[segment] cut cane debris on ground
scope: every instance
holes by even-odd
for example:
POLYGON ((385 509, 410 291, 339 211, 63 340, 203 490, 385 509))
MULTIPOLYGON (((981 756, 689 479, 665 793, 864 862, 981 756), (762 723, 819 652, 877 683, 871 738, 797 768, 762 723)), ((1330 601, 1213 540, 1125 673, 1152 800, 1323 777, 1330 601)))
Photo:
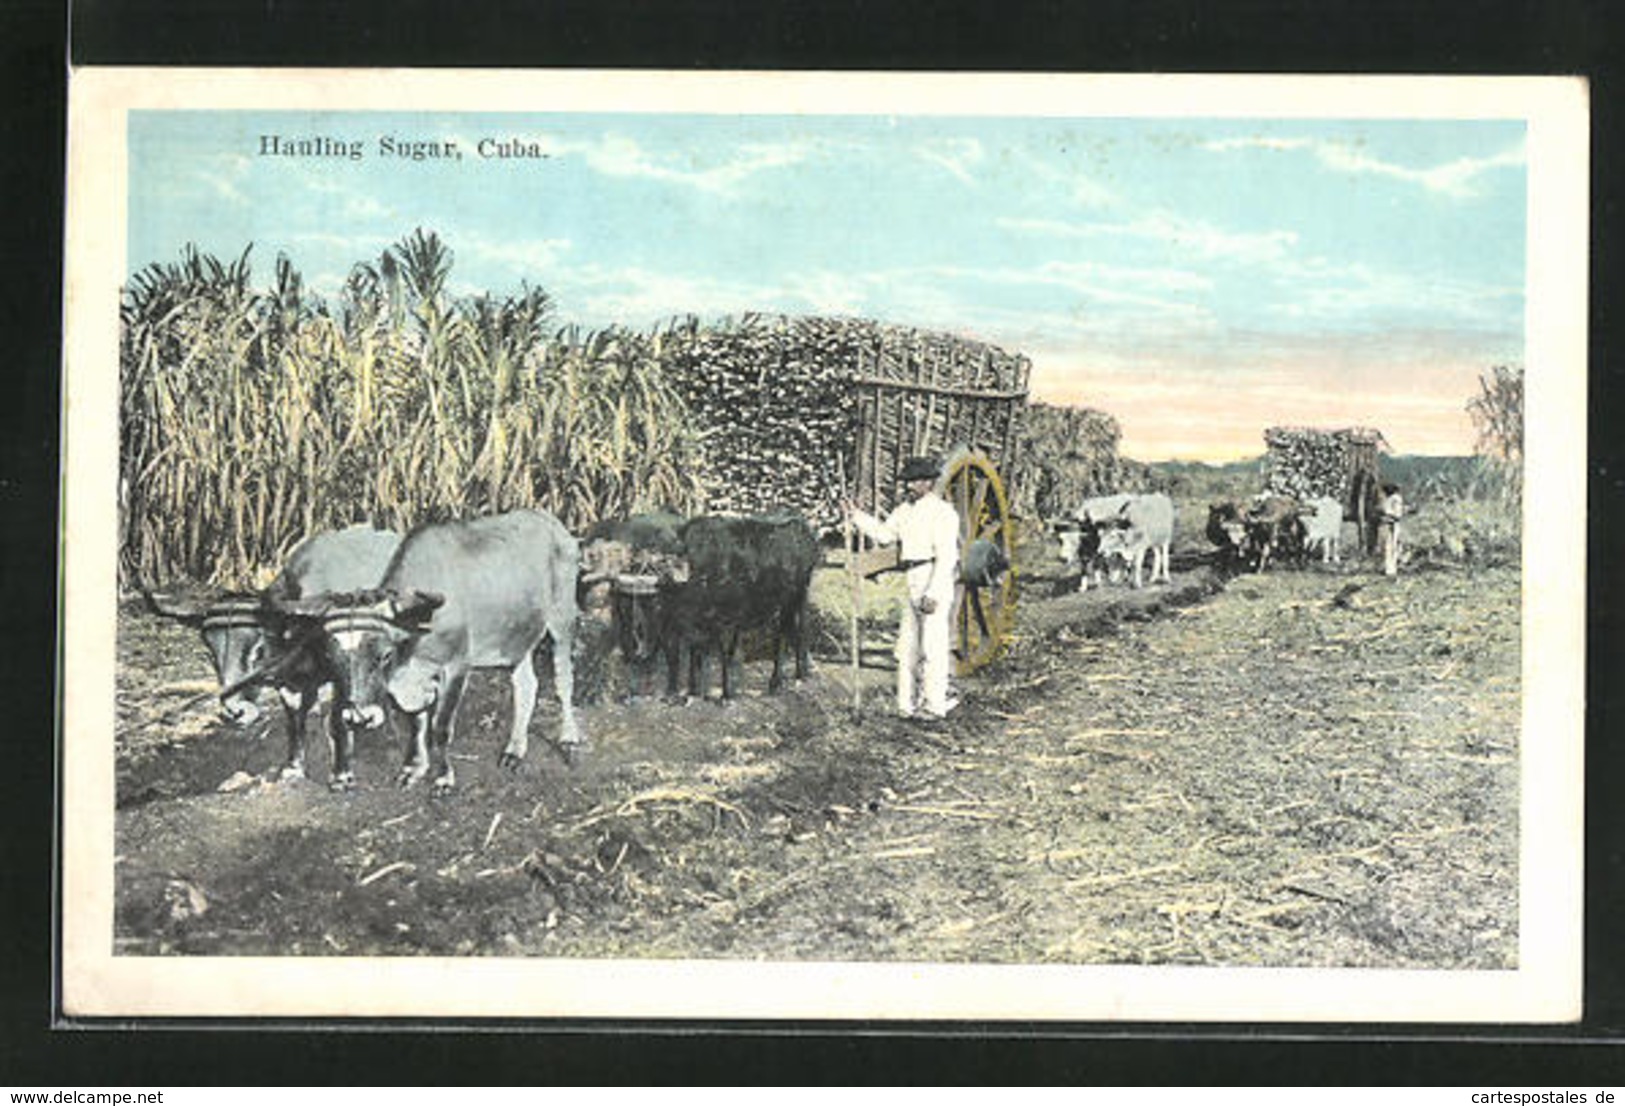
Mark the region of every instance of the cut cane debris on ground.
MULTIPOLYGON (((1205 571, 1178 573, 1172 586, 1100 589, 1023 602, 1008 654, 959 686, 964 705, 941 723, 893 718, 890 674, 875 657, 860 671, 865 713, 854 721, 845 649, 826 649, 811 680, 769 698, 764 664, 747 665, 744 696, 731 705, 604 702, 583 710, 592 752, 571 770, 540 740, 516 775, 497 770, 508 706, 502 680, 475 678, 454 750, 460 784, 448 800, 393 788, 401 741, 372 732, 358 739, 356 793, 329 794, 325 750, 314 749, 309 782, 272 782, 282 754, 280 711, 244 732, 216 723, 203 652, 190 633, 129 609, 120 638, 116 946, 119 954, 479 955, 1502 969, 1516 965, 1519 591, 1514 569, 1441 569, 1389 579, 1312 570, 1236 578, 1225 588, 1205 571), (1356 582, 1358 602, 1336 602, 1356 582)), ((555 725, 544 687, 534 733, 555 725)))

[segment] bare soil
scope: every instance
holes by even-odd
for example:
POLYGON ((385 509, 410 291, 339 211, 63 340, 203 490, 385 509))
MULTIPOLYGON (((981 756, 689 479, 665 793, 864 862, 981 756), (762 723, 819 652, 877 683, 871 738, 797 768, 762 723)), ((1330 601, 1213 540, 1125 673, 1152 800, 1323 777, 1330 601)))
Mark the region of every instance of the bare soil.
POLYGON ((1165 585, 1040 596, 1057 585, 1029 584, 1008 654, 959 685, 963 706, 935 725, 892 717, 889 670, 862 670, 863 714, 856 715, 841 633, 825 628, 813 677, 769 698, 764 662, 749 664, 736 702, 619 703, 619 663, 596 650, 585 667, 604 697, 581 711, 592 752, 571 768, 548 743, 558 724, 545 674, 528 762, 515 774, 496 767, 509 713, 506 680, 486 673, 473 680, 455 749, 458 787, 449 799, 393 786, 402 740, 380 732, 358 738, 356 792, 329 793, 327 751, 313 739, 309 781, 273 782, 285 752, 281 709, 267 696, 267 719, 244 731, 216 721, 205 653, 191 632, 127 608, 120 617, 115 951, 141 955, 507 955, 1507 969, 1516 965, 1519 711, 1519 593, 1516 569, 1431 569, 1389 580, 1353 565, 1337 572, 1316 568, 1220 581, 1199 567, 1165 585))

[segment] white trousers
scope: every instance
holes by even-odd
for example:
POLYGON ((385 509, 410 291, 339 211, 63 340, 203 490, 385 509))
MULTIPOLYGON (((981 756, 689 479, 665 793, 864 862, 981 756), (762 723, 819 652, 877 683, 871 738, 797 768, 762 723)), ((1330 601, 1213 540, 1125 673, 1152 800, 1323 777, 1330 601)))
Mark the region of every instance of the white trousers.
POLYGON ((1389 576, 1397 575, 1400 536, 1398 522, 1381 522, 1379 526, 1379 547, 1381 551, 1384 567, 1384 573, 1389 576))
POLYGON ((913 603, 906 604, 903 611, 895 653, 898 664, 897 703, 899 713, 911 715, 922 706, 927 713, 940 716, 947 712, 950 659, 950 626, 951 604, 940 602, 931 615, 922 615, 913 603))

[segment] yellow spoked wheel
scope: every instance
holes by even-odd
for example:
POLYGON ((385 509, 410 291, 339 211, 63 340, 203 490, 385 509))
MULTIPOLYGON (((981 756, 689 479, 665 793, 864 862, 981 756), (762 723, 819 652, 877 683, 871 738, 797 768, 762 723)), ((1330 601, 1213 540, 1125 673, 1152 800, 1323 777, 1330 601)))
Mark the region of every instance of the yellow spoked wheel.
POLYGON ((954 637, 955 673, 963 677, 997 657, 1013 627, 1017 594, 1017 575, 1014 564, 1014 527, 1002 482, 991 461, 982 453, 966 449, 947 458, 938 491, 960 515, 961 571, 951 624, 954 637))

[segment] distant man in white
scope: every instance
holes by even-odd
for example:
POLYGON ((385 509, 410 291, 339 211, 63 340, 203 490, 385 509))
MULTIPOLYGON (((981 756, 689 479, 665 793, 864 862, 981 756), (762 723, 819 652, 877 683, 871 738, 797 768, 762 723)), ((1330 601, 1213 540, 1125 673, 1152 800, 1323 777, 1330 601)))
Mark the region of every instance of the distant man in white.
POLYGON ((1382 555, 1385 575, 1396 576, 1400 554, 1400 521, 1404 514, 1403 498, 1397 485, 1388 482, 1382 486, 1377 513, 1379 528, 1379 544, 1382 555))
POLYGON ((909 498, 895 508, 883 522, 847 503, 847 509, 854 525, 870 539, 882 545, 900 542, 900 563, 905 570, 909 601, 903 610, 896 649, 898 663, 897 702, 899 712, 907 718, 922 710, 929 717, 942 718, 958 703, 949 697, 950 620, 959 566, 959 519, 955 509, 934 491, 941 467, 929 457, 908 459, 900 476, 908 488, 909 498))

